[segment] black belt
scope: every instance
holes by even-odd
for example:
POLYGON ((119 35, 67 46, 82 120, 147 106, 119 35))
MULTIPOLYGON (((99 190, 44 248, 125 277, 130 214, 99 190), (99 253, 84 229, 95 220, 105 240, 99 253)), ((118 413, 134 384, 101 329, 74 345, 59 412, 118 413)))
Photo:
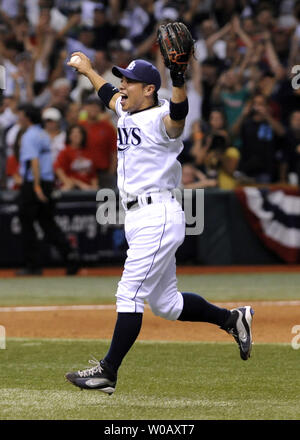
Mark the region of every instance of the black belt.
MULTIPOLYGON (((138 200, 137 198, 134 200, 126 203, 126 207, 128 211, 129 210, 137 203, 138 203, 138 200)), ((152 203, 153 203, 151 196, 147 196, 145 200, 146 200, 146 204, 148 204, 148 205, 152 203)))

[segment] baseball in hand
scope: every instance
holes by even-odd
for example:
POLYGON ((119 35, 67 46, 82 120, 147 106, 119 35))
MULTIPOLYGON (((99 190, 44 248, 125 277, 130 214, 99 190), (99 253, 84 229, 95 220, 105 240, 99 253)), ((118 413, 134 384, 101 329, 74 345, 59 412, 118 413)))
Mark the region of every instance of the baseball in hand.
POLYGON ((70 58, 70 62, 74 63, 75 64, 79 64, 81 60, 81 58, 77 55, 75 55, 70 58))

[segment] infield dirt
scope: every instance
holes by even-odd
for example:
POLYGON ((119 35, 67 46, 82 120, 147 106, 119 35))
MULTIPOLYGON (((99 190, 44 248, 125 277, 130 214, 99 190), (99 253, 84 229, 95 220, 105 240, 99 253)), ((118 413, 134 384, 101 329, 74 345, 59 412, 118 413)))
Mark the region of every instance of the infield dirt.
MULTIPOLYGON (((60 310, 59 305, 56 310, 46 311, 0 311, 0 322, 6 329, 6 337, 41 338, 83 338, 110 339, 113 332, 116 315, 114 305, 111 309, 99 310, 60 310)), ((253 326, 253 336, 254 342, 277 343, 290 343, 293 337, 292 328, 296 325, 300 325, 300 305, 290 302, 283 305, 278 302, 272 302, 268 305, 264 302, 250 302, 255 311, 253 326)), ((150 310, 146 308, 141 332, 138 340, 194 341, 231 341, 231 337, 214 325, 203 323, 173 322, 154 316, 150 310)), ((216 303, 220 306, 231 308, 244 303, 216 303)))

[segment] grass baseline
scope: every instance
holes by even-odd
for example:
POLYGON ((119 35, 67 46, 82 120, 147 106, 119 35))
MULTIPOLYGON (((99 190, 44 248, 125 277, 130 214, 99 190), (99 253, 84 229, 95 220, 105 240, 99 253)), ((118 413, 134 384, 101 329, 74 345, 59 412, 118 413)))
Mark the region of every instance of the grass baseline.
POLYGON ((298 399, 300 386, 299 369, 299 353, 287 344, 254 344, 252 358, 246 362, 240 360, 237 345, 233 342, 195 342, 137 341, 125 359, 119 373, 116 393, 110 397, 94 390, 81 392, 64 380, 64 373, 71 369, 84 368, 91 354, 104 353, 108 346, 109 340, 71 339, 61 339, 7 338, 7 350, 0 350, 0 419, 90 419, 94 420, 177 419, 195 420, 210 419, 299 419, 300 413, 298 399))

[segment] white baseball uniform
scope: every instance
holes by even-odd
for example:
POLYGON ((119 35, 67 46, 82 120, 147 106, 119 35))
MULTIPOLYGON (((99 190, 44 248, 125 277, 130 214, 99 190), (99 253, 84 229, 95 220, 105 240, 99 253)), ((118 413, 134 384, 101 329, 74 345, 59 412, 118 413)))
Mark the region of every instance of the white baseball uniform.
POLYGON ((185 217, 181 206, 172 195, 172 190, 179 186, 181 179, 181 164, 176 160, 184 145, 180 138, 174 139, 169 138, 162 118, 169 113, 169 102, 165 100, 159 101, 159 106, 154 107, 131 114, 123 111, 118 97, 116 104, 116 112, 119 117, 118 124, 118 185, 123 205, 126 211, 125 222, 125 234, 129 247, 123 273, 117 289, 117 312, 143 312, 145 299, 148 302, 154 314, 172 320, 176 320, 182 312, 183 304, 183 297, 177 289, 175 251, 182 244, 185 234, 185 217), (138 202, 128 210, 126 210, 127 203, 137 198, 138 202), (147 203, 149 195, 152 203, 147 203))

